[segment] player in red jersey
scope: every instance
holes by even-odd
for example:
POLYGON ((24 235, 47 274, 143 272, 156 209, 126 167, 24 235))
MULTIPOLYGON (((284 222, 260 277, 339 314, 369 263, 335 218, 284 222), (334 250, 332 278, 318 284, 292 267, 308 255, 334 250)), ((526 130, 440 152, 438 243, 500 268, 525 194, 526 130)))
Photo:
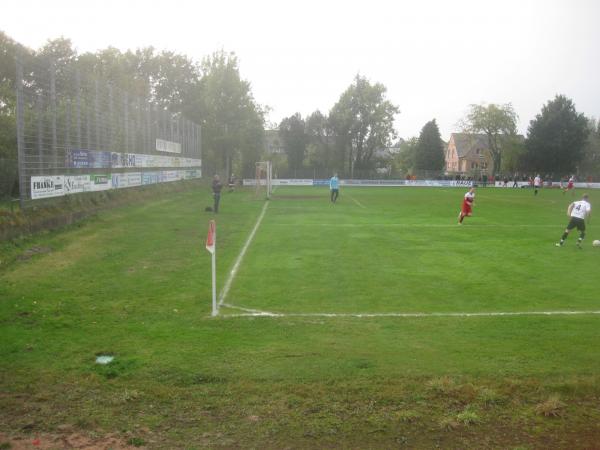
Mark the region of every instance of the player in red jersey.
POLYGON ((464 217, 472 215, 472 209, 474 201, 475 195, 475 187, 471 187, 468 192, 464 196, 464 197, 459 215, 459 219, 458 224, 462 224, 464 217))
POLYGON ((568 191, 572 191, 573 194, 571 195, 574 195, 574 179, 576 178, 572 174, 568 181, 567 187, 563 190, 563 194, 564 194, 568 191))

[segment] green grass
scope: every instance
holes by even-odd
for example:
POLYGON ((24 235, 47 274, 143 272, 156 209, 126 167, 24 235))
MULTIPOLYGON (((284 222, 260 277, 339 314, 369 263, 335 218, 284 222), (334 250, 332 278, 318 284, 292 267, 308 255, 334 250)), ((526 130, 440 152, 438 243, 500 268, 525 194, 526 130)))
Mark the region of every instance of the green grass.
MULTIPOLYGON (((58 432, 65 423, 92 435, 120 433, 124 442, 156 448, 253 447, 303 447, 386 448, 404 445, 411 447, 591 447, 599 440, 600 315, 436 317, 326 317, 323 313, 348 314, 569 311, 599 310, 597 267, 600 251, 590 245, 597 227, 591 223, 584 250, 576 249, 573 235, 562 249, 553 247, 567 222, 565 211, 572 198, 548 189, 535 198, 529 190, 478 189, 474 215, 461 226, 455 224, 464 189, 374 188, 343 188, 338 204, 330 205, 325 188, 278 188, 225 301, 235 306, 285 314, 280 317, 232 317, 243 311, 223 307, 220 318, 210 318, 210 258, 203 246, 210 214, 203 211, 212 199, 206 190, 167 194, 146 203, 108 210, 67 229, 3 244, 0 252, 0 432, 18 434, 58 432), (96 354, 113 353, 116 361, 106 366, 94 365, 96 354), (550 397, 561 414, 542 414, 550 397), (31 247, 47 248, 47 252, 19 258, 31 247)), ((222 287, 264 204, 248 190, 223 194, 221 211, 217 217, 218 283, 222 287)), ((600 198, 600 192, 590 192, 593 206, 600 198)))
POLYGON ((474 217, 465 219, 463 227, 455 224, 461 196, 461 190, 411 189, 345 189, 343 201, 335 205, 327 204, 323 197, 307 198, 286 194, 285 188, 277 191, 282 200, 276 195, 257 237, 248 263, 243 266, 230 297, 233 303, 252 308, 295 313, 335 312, 344 313, 538 311, 560 309, 575 310, 598 309, 598 283, 593 282, 600 253, 588 247, 584 253, 576 249, 573 236, 563 249, 554 248, 566 223, 565 211, 569 200, 557 191, 547 191, 535 199, 529 190, 479 190, 474 217))

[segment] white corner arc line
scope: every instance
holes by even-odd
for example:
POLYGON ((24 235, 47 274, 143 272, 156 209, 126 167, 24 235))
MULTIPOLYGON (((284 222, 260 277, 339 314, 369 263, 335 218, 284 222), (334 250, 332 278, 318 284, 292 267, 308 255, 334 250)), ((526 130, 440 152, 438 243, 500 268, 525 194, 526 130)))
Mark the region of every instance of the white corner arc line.
POLYGON ((225 299, 229 291, 236 274, 239 269, 242 260, 259 227, 266 212, 269 202, 267 201, 264 205, 258 218, 256 223, 238 256, 220 293, 218 304, 218 306, 222 306, 225 299))
POLYGON ((244 311, 244 315, 259 316, 273 316, 277 315, 277 314, 262 310, 253 309, 236 306, 230 304, 224 303, 221 306, 225 307, 239 310, 244 311))

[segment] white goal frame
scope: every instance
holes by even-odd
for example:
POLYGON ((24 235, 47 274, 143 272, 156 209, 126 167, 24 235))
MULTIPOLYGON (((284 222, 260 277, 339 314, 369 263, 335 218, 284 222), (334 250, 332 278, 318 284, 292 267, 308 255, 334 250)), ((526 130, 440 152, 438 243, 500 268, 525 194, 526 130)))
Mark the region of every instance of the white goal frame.
POLYGON ((270 199, 272 192, 272 161, 261 161, 255 163, 256 168, 255 172, 256 188, 256 194, 258 198, 262 189, 265 188, 265 195, 267 199, 270 199))

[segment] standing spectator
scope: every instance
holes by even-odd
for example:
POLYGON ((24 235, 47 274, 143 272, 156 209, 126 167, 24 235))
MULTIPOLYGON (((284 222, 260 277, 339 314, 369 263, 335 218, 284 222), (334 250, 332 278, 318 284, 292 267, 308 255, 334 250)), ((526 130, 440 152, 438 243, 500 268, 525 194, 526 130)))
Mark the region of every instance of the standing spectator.
POLYGON ((332 203, 336 203, 339 193, 339 180, 337 174, 338 173, 334 173, 329 182, 330 192, 330 198, 332 203))
POLYGON ((212 189, 214 201, 213 212, 218 213, 219 206, 222 187, 223 187, 218 174, 215 174, 213 178, 212 185, 212 189))

